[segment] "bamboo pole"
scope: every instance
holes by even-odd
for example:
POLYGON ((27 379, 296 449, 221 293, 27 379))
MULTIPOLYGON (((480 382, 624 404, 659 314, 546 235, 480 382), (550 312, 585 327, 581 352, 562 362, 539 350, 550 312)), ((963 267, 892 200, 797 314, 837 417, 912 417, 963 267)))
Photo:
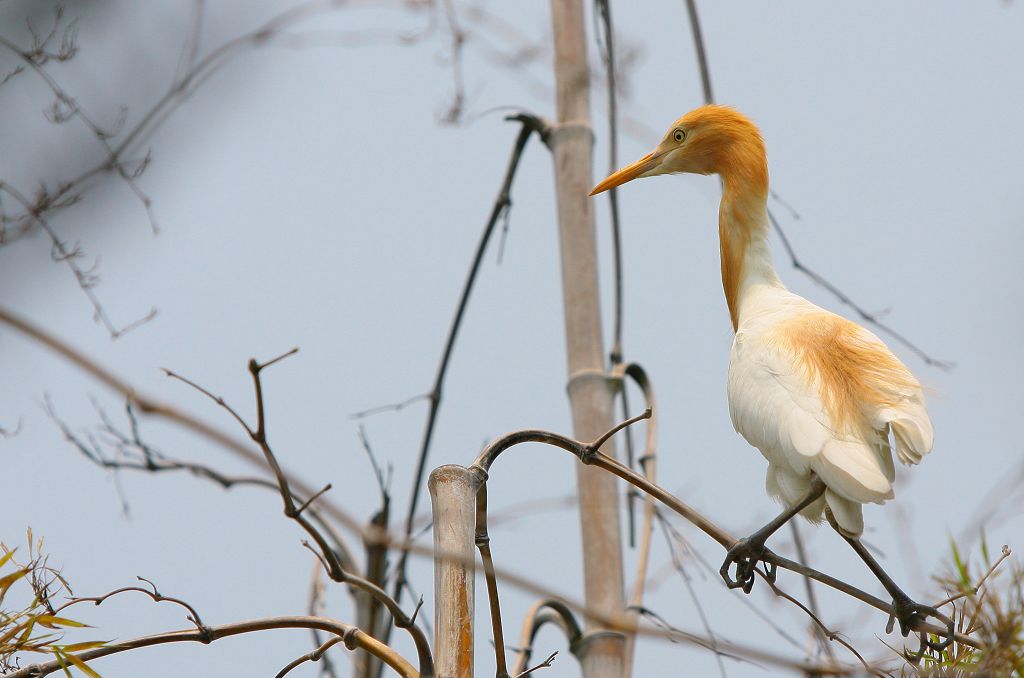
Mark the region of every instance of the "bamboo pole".
MULTIPOLYGON (((569 380, 569 395, 576 439, 593 440, 613 426, 613 388, 605 373, 597 269, 597 248, 591 203, 587 196, 592 182, 592 153, 593 137, 589 109, 589 79, 582 0, 551 0, 555 58, 557 125, 550 139, 555 166, 569 380)), ((622 619, 625 607, 618 491, 613 478, 585 465, 576 467, 584 563, 584 588, 586 605, 607 619, 622 619)), ((588 618, 580 657, 584 678, 620 678, 624 673, 624 635, 609 631, 588 618)))
POLYGON ((436 468, 430 475, 428 483, 433 513, 434 560, 435 636, 434 650, 436 675, 440 678, 472 678, 474 658, 474 578, 475 516, 476 495, 479 485, 478 476, 468 469, 457 465, 447 465, 436 468))

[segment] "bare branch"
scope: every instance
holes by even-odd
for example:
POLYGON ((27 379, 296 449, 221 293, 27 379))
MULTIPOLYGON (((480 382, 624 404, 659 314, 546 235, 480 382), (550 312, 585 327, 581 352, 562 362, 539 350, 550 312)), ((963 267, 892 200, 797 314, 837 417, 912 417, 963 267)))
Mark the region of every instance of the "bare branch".
POLYGON ((582 629, 568 605, 558 599, 542 599, 531 606, 524 619, 522 627, 515 670, 517 677, 524 674, 533 652, 533 645, 536 635, 543 626, 548 623, 556 623, 562 630, 566 636, 570 651, 574 654, 583 635, 582 629))
POLYGON ((993 563, 982 577, 969 589, 949 597, 933 605, 936 608, 941 607, 968 596, 976 595, 981 589, 987 580, 1001 564, 1005 560, 1010 556, 1012 552, 1007 545, 1003 545, 1001 551, 999 558, 993 563))
MULTIPOLYGON (((806 566, 809 562, 806 554, 802 537, 797 521, 791 520, 789 524, 797 554, 797 561, 806 566)), ((824 629, 822 624, 812 624, 812 631, 817 639, 821 651, 825 653, 830 660, 835 660, 834 654, 828 642, 829 638, 824 629)), ((805 577, 804 583, 809 607, 815 618, 821 617, 819 610, 812 580, 805 577)))
POLYGON ((699 68, 704 99, 706 105, 714 102, 706 51, 702 31, 695 0, 686 0, 687 8, 695 50, 699 68))
POLYGON ((255 433, 238 413, 221 397, 214 394, 197 383, 166 368, 161 368, 167 377, 178 380, 198 391, 212 400, 219 406, 223 408, 237 421, 250 437, 254 437, 255 433))
MULTIPOLYGON (((863 667, 865 671, 881 678, 885 678, 885 674, 872 667, 854 647, 837 633, 829 629, 820 619, 817 614, 802 603, 782 590, 775 582, 770 581, 759 569, 758 574, 767 582, 774 594, 785 599, 798 607, 807 614, 817 628, 828 640, 840 643, 856 657, 863 667)), ((836 661, 832 652, 827 653, 827 665, 835 665, 836 661)))
POLYGON ((522 678, 543 668, 547 668, 551 666, 558 653, 556 650, 542 662, 535 666, 517 674, 515 678, 522 678))
MULTIPOLYGON (((570 452, 584 463, 606 470, 653 496, 716 541, 728 551, 736 542, 734 537, 666 490, 596 449, 594 443, 586 444, 556 433, 540 430, 519 430, 506 435, 494 441, 477 458, 471 467, 478 467, 486 473, 500 454, 511 447, 522 443, 533 442, 548 444, 570 452)), ((892 605, 838 579, 778 555, 766 548, 762 561, 814 579, 890 615, 894 614, 892 605)), ((915 620, 914 630, 928 633, 948 635, 947 630, 922 620, 915 620)), ((977 641, 961 634, 955 634, 955 641, 978 648, 977 641)), ((608 436, 604 434, 597 440, 604 440, 608 436)))
MULTIPOLYGON (((207 627, 205 631, 189 630, 165 632, 124 641, 108 643, 102 647, 74 653, 75 657, 84 662, 140 648, 179 642, 200 642, 205 644, 233 636, 269 630, 293 628, 316 628, 336 635, 344 642, 347 648, 354 650, 358 648, 371 653, 386 663, 400 675, 406 678, 414 678, 420 675, 412 665, 394 650, 363 632, 357 627, 327 618, 306 616, 280 616, 207 627)), ((63 669, 62 664, 56 660, 29 665, 7 674, 7 678, 40 678, 63 669)))
POLYGON ((401 609, 399 603, 376 584, 345 570, 336 554, 319 529, 303 516, 301 510, 296 506, 287 476, 282 469, 268 441, 261 374, 263 369, 275 364, 284 358, 295 354, 298 349, 293 349, 264 363, 250 358, 248 369, 252 378, 255 393, 257 424, 255 430, 246 424, 231 406, 201 386, 166 370, 169 376, 174 376, 195 388, 228 411, 259 446, 278 483, 285 516, 297 522, 317 545, 317 550, 306 544, 321 560, 329 577, 336 582, 343 583, 369 594, 385 606, 391 614, 396 627, 406 630, 412 638, 419 654, 420 671, 425 678, 434 674, 433 660, 429 644, 424 634, 401 609))
MULTIPOLYGON (((603 30, 602 52, 607 78, 607 113, 609 129, 609 175, 618 169, 618 141, 617 78, 614 45, 614 34, 611 16, 610 0, 595 0, 596 16, 600 17, 603 30)), ((623 355, 622 340, 623 296, 622 252, 620 220, 617 188, 612 188, 608 192, 612 237, 614 290, 613 307, 613 334, 610 358, 613 365, 620 363, 623 355)))
POLYGON ((411 397, 405 400, 393 403, 374 407, 359 411, 348 416, 353 419, 360 419, 364 418, 388 411, 401 411, 406 407, 417 402, 430 399, 430 394, 420 394, 411 397))
MULTIPOLYGON (((520 123, 519 133, 514 143, 505 176, 481 236, 464 284, 448 334, 433 384, 429 394, 430 406, 418 456, 409 505, 407 510, 404 528, 406 540, 411 537, 419 498, 423 485, 424 476, 449 364, 461 324, 488 244, 494 229, 502 213, 511 206, 511 189, 520 160, 530 137, 535 133, 545 140, 549 129, 544 121, 534 116, 523 113, 509 118, 520 123)), ((396 568, 392 597, 400 601, 406 584, 405 577, 407 552, 403 551, 396 568)))
MULTIPOLYGON (((342 637, 335 636, 321 645, 311 652, 294 660, 284 667, 276 676, 276 678, 281 678, 302 664, 308 661, 313 662, 319 661, 322 657, 326 658, 326 651, 335 645, 343 641, 342 637)), ((324 670, 333 673, 333 669, 326 669, 324 670)))
POLYGON ((492 627, 493 641, 496 664, 496 678, 509 678, 506 659, 499 600, 493 562, 489 544, 490 540, 487 528, 487 495, 486 482, 482 482, 476 496, 475 533, 475 541, 480 553, 488 593, 489 605, 492 627))
POLYGON ((42 194, 33 202, 8 183, 0 181, 0 193, 5 192, 17 201, 29 216, 47 235, 51 244, 51 258, 55 261, 65 263, 75 278, 76 282, 91 304, 95 320, 103 325, 113 339, 117 339, 124 334, 153 319, 157 312, 155 308, 143 317, 121 327, 116 326, 108 316, 94 290, 99 279, 91 268, 83 268, 78 262, 83 256, 79 247, 70 248, 59 236, 56 230, 42 214, 46 211, 61 206, 65 206, 77 199, 73 196, 69 198, 65 192, 63 202, 46 193, 42 194))
POLYGON ((74 597, 53 610, 53 615, 57 614, 71 606, 86 602, 92 602, 97 607, 110 598, 126 592, 137 592, 145 594, 157 603, 164 602, 173 603, 185 608, 189 613, 186 618, 196 626, 197 631, 202 632, 207 628, 203 623, 198 613, 192 605, 182 599, 163 595, 159 593, 154 583, 148 579, 138 575, 137 579, 148 584, 151 588, 145 588, 133 586, 119 588, 99 596, 89 597, 74 597))
MULTIPOLYGON (((323 607, 323 582, 321 578, 322 568, 318 559, 312 566, 310 578, 310 591, 307 611, 310 616, 319 616, 323 607)), ((318 661, 311 656, 319 651, 319 658, 322 658, 321 676, 329 678, 338 678, 334 665, 329 656, 325 652, 324 642, 321 637, 319 629, 310 629, 315 651, 306 657, 311 661, 318 661)), ((295 666, 289 665, 286 669, 290 670, 295 666)), ((288 672, 284 671, 281 675, 288 672)))

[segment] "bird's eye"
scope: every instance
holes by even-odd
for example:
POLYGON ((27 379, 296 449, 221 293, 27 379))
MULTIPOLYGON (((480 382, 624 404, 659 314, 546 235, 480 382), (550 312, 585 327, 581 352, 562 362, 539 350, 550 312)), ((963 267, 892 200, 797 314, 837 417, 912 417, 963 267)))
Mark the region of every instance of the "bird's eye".
POLYGON ((680 143, 685 140, 686 134, 683 129, 676 129, 673 133, 673 137, 676 142, 680 143))

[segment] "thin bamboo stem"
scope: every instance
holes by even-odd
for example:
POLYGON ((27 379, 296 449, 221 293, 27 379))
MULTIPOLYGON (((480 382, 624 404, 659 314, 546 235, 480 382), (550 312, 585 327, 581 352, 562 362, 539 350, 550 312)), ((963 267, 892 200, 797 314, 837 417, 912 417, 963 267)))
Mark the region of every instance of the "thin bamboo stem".
MULTIPOLYGON (((591 202, 586 199, 593 176, 592 157, 593 136, 589 109, 589 78, 582 0, 551 0, 555 58, 557 125, 551 137, 551 147, 554 154, 569 378, 569 395, 576 438, 590 441, 612 427, 613 390, 608 379, 603 377, 604 356, 597 269, 596 237, 591 202)), ((606 618, 620 617, 625 610, 618 489, 612 478, 581 465, 576 469, 583 550, 584 588, 587 604, 606 618)), ((622 678, 625 638, 591 618, 584 621, 592 638, 581 645, 580 656, 584 678, 622 678)))

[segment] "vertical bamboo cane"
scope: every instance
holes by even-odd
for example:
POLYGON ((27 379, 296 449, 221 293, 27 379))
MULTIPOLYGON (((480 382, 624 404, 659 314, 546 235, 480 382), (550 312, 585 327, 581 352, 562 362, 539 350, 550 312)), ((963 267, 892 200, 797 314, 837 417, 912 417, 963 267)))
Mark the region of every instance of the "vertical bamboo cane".
MULTIPOLYGON (((605 370, 598 285, 596 241, 591 203, 587 196, 592 182, 592 133, 589 110, 589 74, 586 56, 586 38, 581 0, 551 0, 555 56, 557 127, 551 138, 555 166, 571 408, 576 439, 590 441, 612 427, 613 395, 609 380, 603 376, 605 370)), ((618 494, 614 477, 580 464, 577 475, 584 560, 585 597, 587 606, 606 619, 622 618, 625 608, 618 494)), ((586 624, 590 638, 580 650, 584 678, 620 678, 624 673, 624 635, 607 632, 590 618, 586 624)), ((614 454, 614 449, 606 446, 605 453, 614 454)))
POLYGON ((478 483, 474 474, 466 468, 455 465, 445 465, 434 470, 430 475, 428 485, 432 503, 434 547, 435 615, 435 640, 434 649, 436 673, 439 678, 472 678, 474 657, 474 590, 475 506, 478 483))

